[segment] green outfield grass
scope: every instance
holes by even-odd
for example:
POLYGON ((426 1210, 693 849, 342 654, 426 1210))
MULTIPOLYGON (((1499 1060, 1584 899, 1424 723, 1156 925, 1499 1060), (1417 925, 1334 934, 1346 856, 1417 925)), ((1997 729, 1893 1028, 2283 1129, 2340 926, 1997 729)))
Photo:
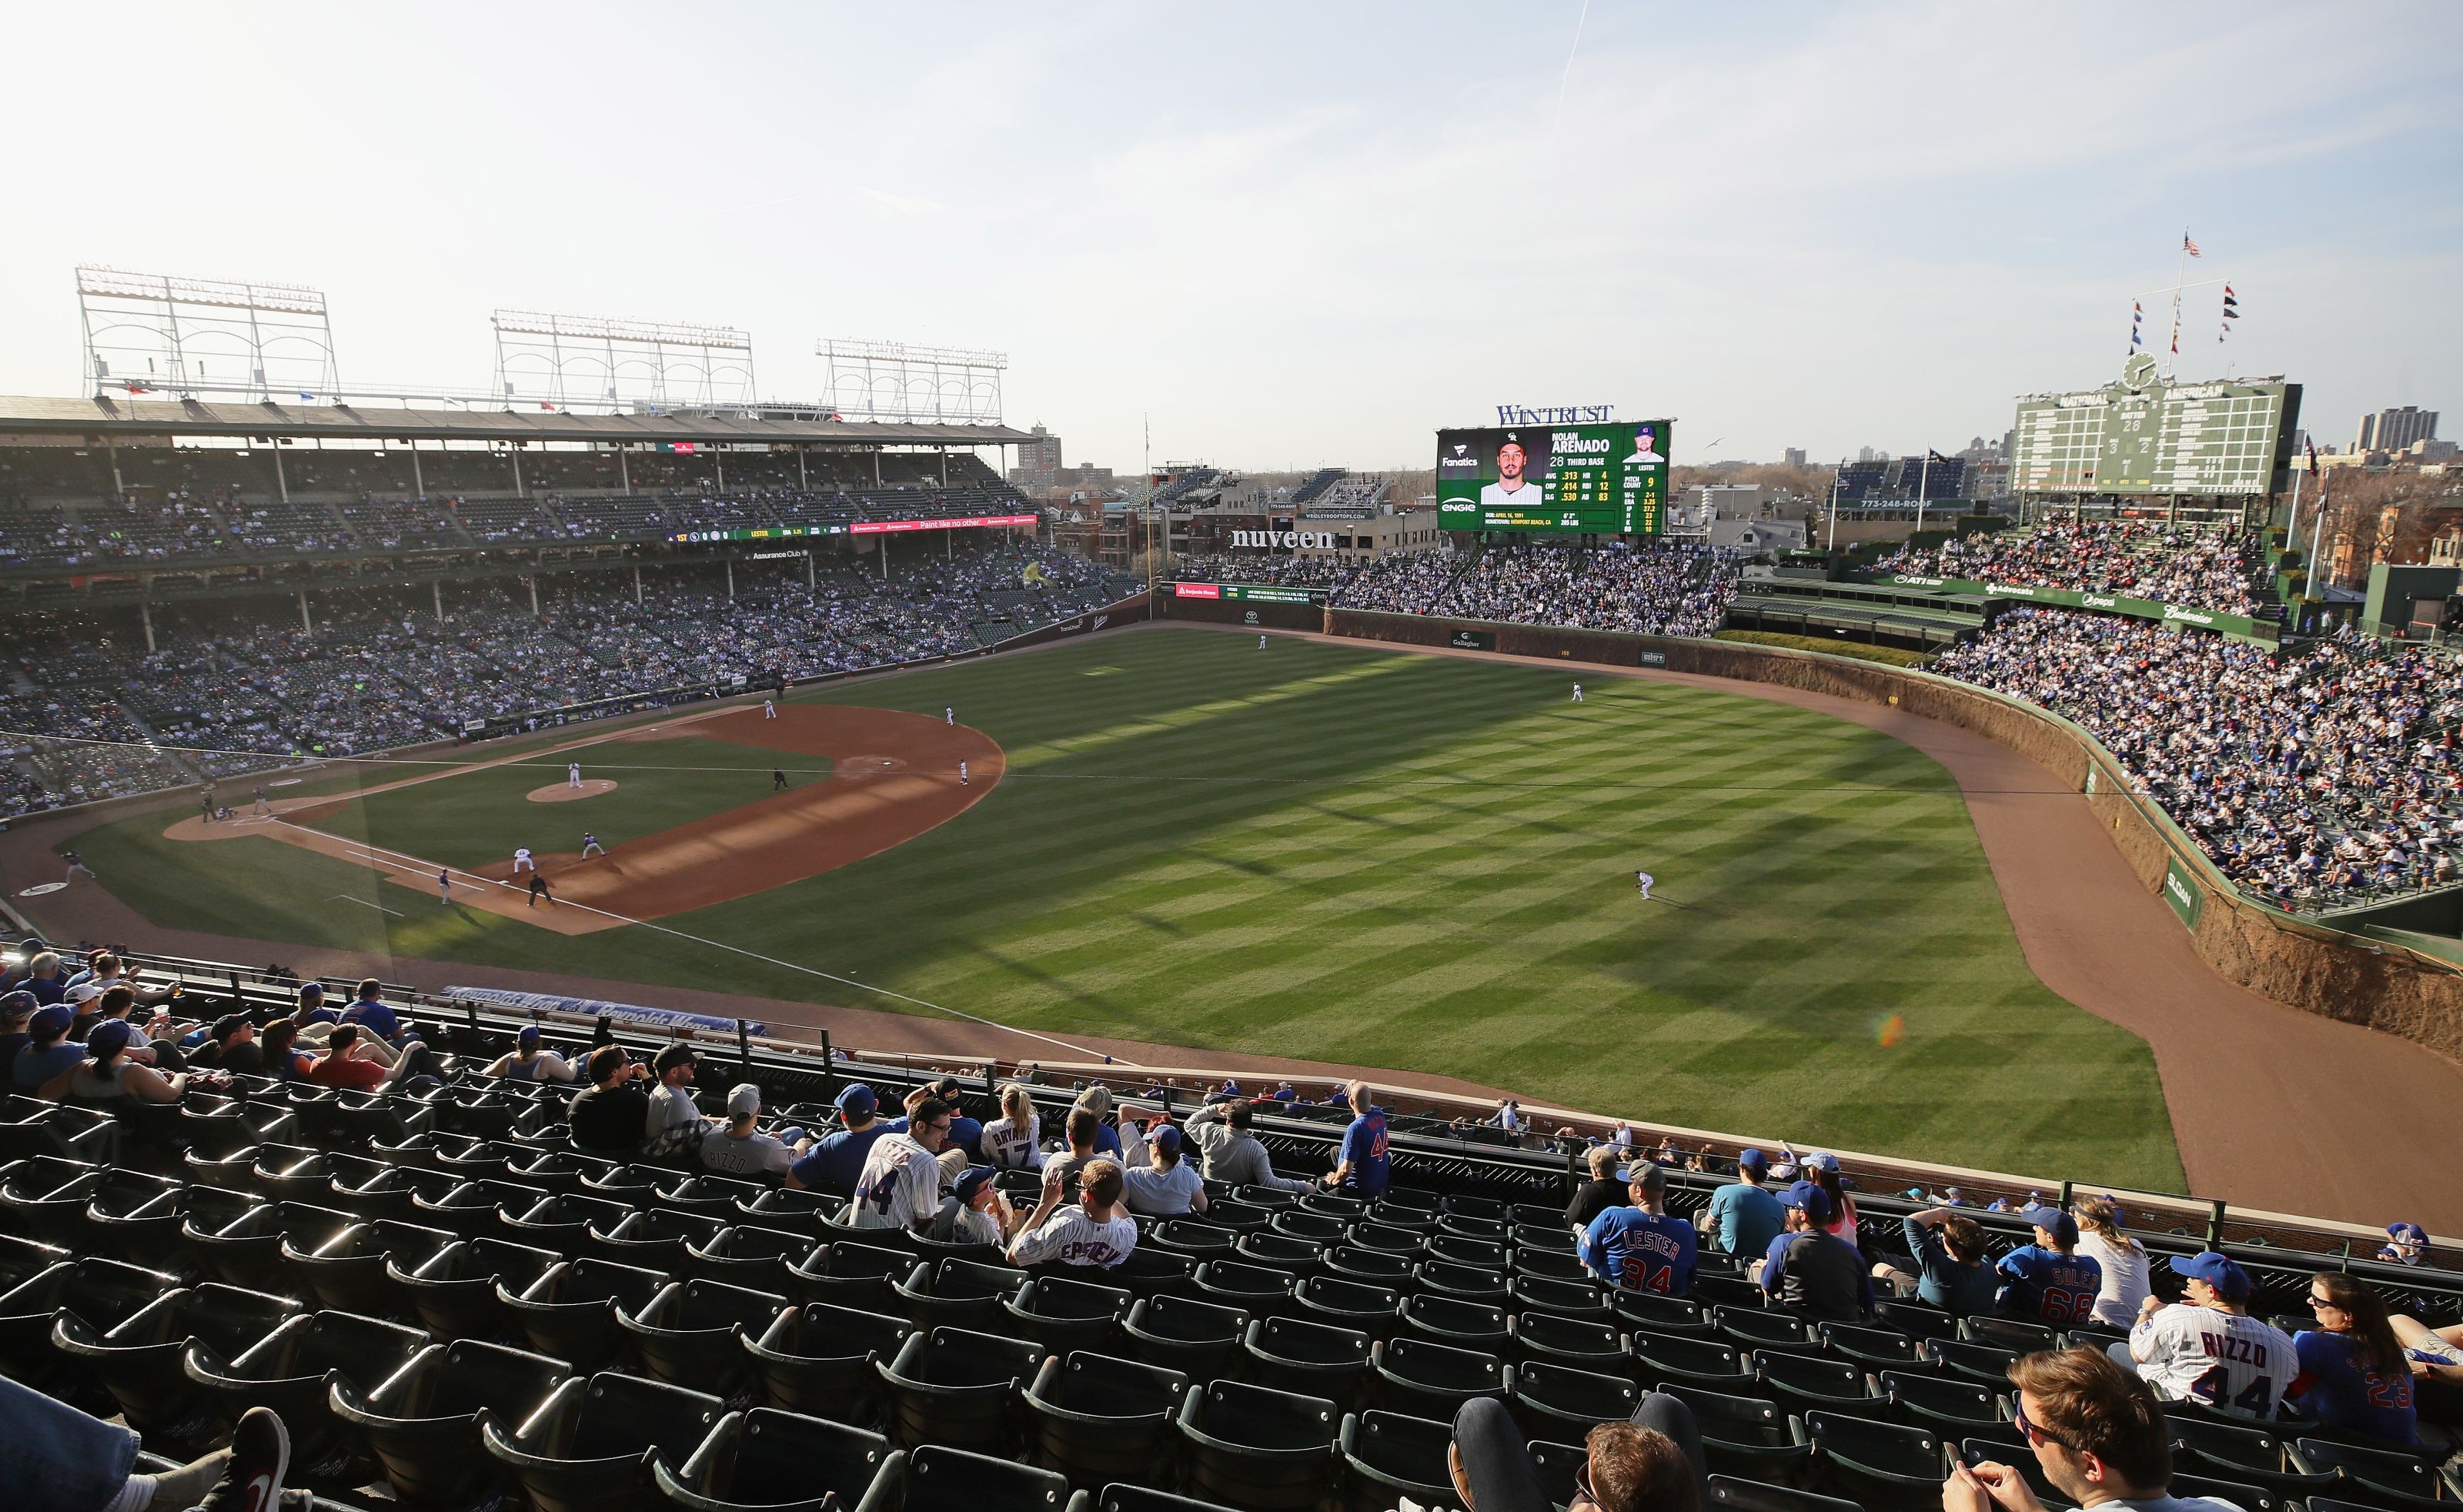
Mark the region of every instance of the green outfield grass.
POLYGON ((467 870, 510 859, 515 846, 527 845, 535 852, 579 852, 585 829, 611 848, 770 796, 773 767, 784 767, 796 788, 826 779, 832 764, 827 758, 798 756, 686 735, 663 735, 573 753, 557 752, 365 795, 313 820, 315 829, 467 870), (533 803, 527 793, 567 781, 567 762, 578 758, 586 776, 617 780, 617 789, 575 805, 533 803))
MULTIPOLYGON (((852 685, 835 700, 937 714, 946 703, 1006 747, 1009 776, 968 813, 889 853, 785 889, 662 920, 680 931, 1023 1026, 1449 1073, 1589 1109, 1694 1126, 2091 1180, 2177 1189, 2183 1177, 2146 1044, 2048 992, 2028 971, 1954 784, 1934 762, 1897 741, 1827 716, 1711 689, 1597 677, 1574 705, 1565 670, 1295 640, 1167 629, 1111 637, 852 685), (1634 868, 1654 872, 1660 902, 1635 896, 1634 868), (1904 1015, 1904 1038, 1881 1043, 1890 1014, 1904 1015)), ((257 838, 207 847, 162 841, 161 814, 92 831, 76 842, 107 884, 158 923, 264 939, 888 1008, 897 1002, 642 927, 567 939, 385 885, 350 866, 257 838)), ((391 845, 434 857, 469 843, 469 813, 404 792, 364 806, 391 845)), ((693 783, 635 772, 619 779, 689 807, 693 783)))

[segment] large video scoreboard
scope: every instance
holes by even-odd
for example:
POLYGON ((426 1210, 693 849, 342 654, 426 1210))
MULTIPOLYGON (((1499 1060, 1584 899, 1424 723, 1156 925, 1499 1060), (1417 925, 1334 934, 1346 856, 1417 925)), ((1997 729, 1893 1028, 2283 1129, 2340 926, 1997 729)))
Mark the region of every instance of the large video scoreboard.
POLYGON ((1449 530, 1516 530, 1540 532, 1659 534, 1663 527, 1672 424, 1665 420, 1629 422, 1519 426, 1439 431, 1436 484, 1440 528, 1449 530))
POLYGON ((2143 354, 2129 359, 2118 382, 2094 391, 2025 399, 2017 403, 2012 478, 2015 491, 2128 495, 2261 495, 2278 491, 2290 459, 2302 389, 2280 380, 2180 383, 2162 380, 2153 358, 2143 354))

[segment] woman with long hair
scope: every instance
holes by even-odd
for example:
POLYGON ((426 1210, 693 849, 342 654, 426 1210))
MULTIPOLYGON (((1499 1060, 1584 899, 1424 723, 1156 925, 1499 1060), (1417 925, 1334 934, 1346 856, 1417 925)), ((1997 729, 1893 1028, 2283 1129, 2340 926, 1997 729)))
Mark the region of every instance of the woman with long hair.
POLYGON ((984 1125, 981 1144, 986 1162, 996 1169, 1020 1170, 1039 1169, 1044 1161, 1039 1146, 1039 1120, 1028 1087, 1013 1082, 1002 1087, 998 1095, 1003 1116, 984 1125))
POLYGON ((1835 1155, 1823 1151, 1807 1158, 1806 1167, 1809 1177, 1829 1195, 1834 1217, 1824 1227, 1830 1233, 1853 1246, 1859 1246, 1859 1223, 1854 1201, 1844 1189, 1839 1161, 1835 1155))
POLYGON ((2113 1201, 2102 1195, 2075 1198, 2068 1208, 2081 1230, 2076 1253, 2094 1259, 2102 1268, 2102 1282, 2092 1313, 2097 1321, 2125 1330, 2135 1327, 2144 1300, 2150 1290, 2148 1254, 2122 1226, 2122 1213, 2113 1201))
POLYGON ((160 1104, 177 1101, 186 1089, 188 1078, 185 1072, 167 1078, 149 1066, 129 1060, 126 1054, 134 1033, 125 1020, 112 1019, 95 1026, 87 1042, 88 1058, 57 1075, 40 1091, 43 1097, 87 1104, 112 1105, 126 1101, 160 1104))
POLYGON ((2294 1335, 2304 1389, 2292 1402, 2301 1414, 2326 1425, 2409 1446, 2418 1443, 2413 1384, 2409 1362, 2380 1297, 2367 1285, 2345 1273, 2321 1271, 2314 1275, 2306 1298, 2318 1327, 2294 1335))

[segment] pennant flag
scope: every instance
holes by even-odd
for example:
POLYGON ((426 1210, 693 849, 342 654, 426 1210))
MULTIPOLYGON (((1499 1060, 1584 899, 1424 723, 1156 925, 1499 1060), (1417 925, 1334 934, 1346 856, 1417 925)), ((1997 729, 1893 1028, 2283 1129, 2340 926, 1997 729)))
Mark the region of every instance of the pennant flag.
POLYGON ((153 392, 149 387, 134 381, 129 381, 122 384, 127 393, 133 396, 146 394, 153 392))
POLYGON ((2320 472, 2317 451, 2313 441, 2308 441, 2306 444, 2309 473, 2314 477, 2320 472))
POLYGON ((553 411, 556 407, 554 403, 546 401, 540 401, 539 408, 545 411, 553 411))
POLYGON ((307 391, 298 391, 298 397, 301 400, 308 401, 313 401, 315 397, 313 394, 307 391))
POLYGON ((2142 341, 2141 324, 2143 320, 2143 305, 2134 299, 2129 347, 2133 353, 2138 349, 2142 341))
POLYGON ((2202 257, 2202 251, 2185 229, 2183 240, 2183 249, 2190 257, 2202 257))
POLYGON ((2237 315, 2237 305, 2236 294, 2228 282, 2224 287, 2222 299, 2224 308, 2228 318, 2237 315))

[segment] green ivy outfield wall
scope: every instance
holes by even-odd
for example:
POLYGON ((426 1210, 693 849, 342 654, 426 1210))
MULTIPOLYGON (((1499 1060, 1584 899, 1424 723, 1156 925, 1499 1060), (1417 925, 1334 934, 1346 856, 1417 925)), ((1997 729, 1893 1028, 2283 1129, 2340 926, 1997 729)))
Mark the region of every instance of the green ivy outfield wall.
POLYGON ((1879 572, 1858 574, 1858 580, 1877 584, 2087 609, 2162 622, 2190 624, 2248 640, 2273 645, 2280 639, 2280 626, 2274 622, 2191 607, 2115 595, 1961 579, 1879 572))
POLYGON ((1322 626, 1327 634, 1400 644, 1477 647, 1549 661, 1645 667, 1779 685, 1881 704, 1972 730, 2040 764, 2085 799, 2148 893, 2162 895, 2191 934, 2196 951, 2219 975, 2262 995, 2311 1012, 2401 1036, 2463 1062, 2463 973, 2429 956, 2371 942, 2286 914, 2243 896, 2151 801, 2134 792, 2119 763, 2080 726, 2031 704, 1934 675, 1824 655, 1730 641, 1668 637, 1329 609, 1322 626))

